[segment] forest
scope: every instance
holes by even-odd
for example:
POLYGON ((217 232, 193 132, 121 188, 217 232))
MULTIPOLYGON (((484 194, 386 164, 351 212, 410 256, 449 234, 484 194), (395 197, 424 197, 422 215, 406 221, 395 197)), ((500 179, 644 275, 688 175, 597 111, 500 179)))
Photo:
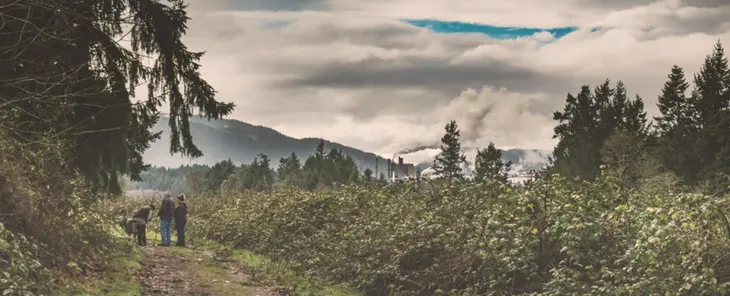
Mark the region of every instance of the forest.
POLYGON ((225 159, 211 167, 152 168, 144 163, 141 155, 159 135, 151 131, 165 102, 169 106, 170 152, 193 157, 202 155, 189 131, 189 117, 199 115, 212 120, 230 115, 235 105, 215 100, 215 90, 199 75, 201 52, 191 52, 181 41, 188 19, 183 1, 160 2, 149 0, 60 1, 29 0, 0 5, 0 126, 0 290, 5 295, 101 295, 94 283, 108 279, 110 273, 140 250, 119 240, 117 221, 142 202, 124 198, 124 188, 135 182, 147 182, 156 188, 189 193, 190 206, 189 237, 258 254, 305 276, 351 287, 363 295, 669 295, 725 295, 730 279, 729 165, 730 157, 730 71, 722 43, 718 42, 705 58, 699 72, 688 78, 679 64, 670 70, 658 100, 659 116, 648 119, 642 97, 631 96, 621 81, 581 86, 565 98, 564 108, 553 113, 557 143, 551 163, 525 184, 511 184, 505 176, 511 164, 502 162, 494 144, 480 150, 475 160, 475 178, 465 178, 460 165, 464 162, 457 119, 445 123, 440 154, 433 160, 439 180, 388 184, 370 171, 359 171, 351 158, 336 149, 327 152, 321 143, 313 155, 290 155, 275 170, 265 154, 252 163, 237 166, 225 159), (145 82, 149 91, 145 100, 133 101, 134 89, 145 82), (117 39, 129 34, 132 46, 121 46, 117 39), (153 63, 142 63, 142 56, 152 56, 153 63))

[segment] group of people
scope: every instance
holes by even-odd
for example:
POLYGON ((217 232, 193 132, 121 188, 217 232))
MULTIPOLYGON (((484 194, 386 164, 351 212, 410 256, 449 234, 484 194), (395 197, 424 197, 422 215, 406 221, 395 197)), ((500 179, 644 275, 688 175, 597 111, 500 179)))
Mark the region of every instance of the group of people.
MULTIPOLYGON (((185 199, 185 195, 181 194, 177 196, 177 207, 172 199, 171 192, 166 191, 160 205, 160 210, 156 213, 160 220, 161 246, 171 246, 172 227, 176 228, 177 240, 176 246, 185 247, 185 228, 187 221, 187 216, 188 208, 185 199)), ((136 231, 136 239, 139 246, 147 246, 146 233, 146 226, 150 218, 150 214, 156 209, 155 204, 151 204, 140 208, 131 220, 137 226, 132 226, 136 231)))

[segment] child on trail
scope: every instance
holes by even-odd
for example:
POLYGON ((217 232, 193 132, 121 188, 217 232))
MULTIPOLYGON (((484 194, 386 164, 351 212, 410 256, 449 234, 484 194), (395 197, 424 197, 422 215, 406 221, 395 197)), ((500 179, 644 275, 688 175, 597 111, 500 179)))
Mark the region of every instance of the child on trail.
POLYGON ((134 224, 136 224, 134 227, 136 231, 136 236, 137 244, 141 246, 147 246, 146 235, 146 225, 148 220, 150 216, 150 212, 155 210, 155 206, 152 204, 148 206, 145 206, 138 210, 137 213, 133 216, 134 224))
POLYGON ((177 241, 176 245, 180 247, 185 247, 185 228, 187 220, 187 215, 188 207, 185 201, 185 194, 181 194, 177 197, 178 201, 178 205, 174 212, 174 218, 175 228, 177 232, 177 241))
POLYGON ((164 197, 161 203, 160 211, 158 213, 160 220, 160 229, 162 242, 161 246, 171 246, 171 226, 173 218, 174 212, 175 207, 174 202, 171 198, 171 194, 168 190, 164 193, 164 197))

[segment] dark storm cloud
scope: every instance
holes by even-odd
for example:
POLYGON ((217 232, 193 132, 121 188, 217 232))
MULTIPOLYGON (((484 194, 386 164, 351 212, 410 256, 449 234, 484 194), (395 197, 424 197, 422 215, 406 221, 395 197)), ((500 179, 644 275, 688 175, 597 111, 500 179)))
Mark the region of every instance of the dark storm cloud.
POLYGON ((448 94, 453 94, 465 88, 472 87, 479 87, 486 84, 503 86, 515 91, 522 92, 547 91, 560 89, 550 87, 558 82, 565 83, 565 78, 554 75, 543 75, 529 69, 511 65, 507 62, 495 60, 488 62, 473 63, 456 65, 449 63, 449 59, 423 58, 410 58, 399 61, 391 61, 372 58, 361 62, 343 65, 334 64, 311 71, 300 77, 277 82, 278 86, 289 88, 316 87, 343 88, 347 89, 374 88, 391 89, 417 87, 424 87, 448 94))
POLYGON ((725 6, 730 6, 730 1, 726 0, 685 0, 681 2, 686 5, 684 6, 689 6, 707 8, 713 8, 725 6))

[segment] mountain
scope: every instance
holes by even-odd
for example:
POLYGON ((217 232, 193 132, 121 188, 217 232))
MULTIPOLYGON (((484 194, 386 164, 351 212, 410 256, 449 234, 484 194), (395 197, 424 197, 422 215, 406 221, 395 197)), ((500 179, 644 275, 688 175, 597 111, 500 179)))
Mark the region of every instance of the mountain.
MULTIPOLYGON (((169 154, 169 134, 168 117, 163 116, 153 128, 155 132, 163 131, 161 138, 152 144, 143 157, 146 162, 155 166, 176 167, 187 164, 199 164, 212 165, 222 160, 231 159, 235 164, 251 163, 258 154, 263 153, 269 157, 274 168, 278 166, 280 158, 290 156, 293 151, 303 163, 307 157, 315 152, 317 146, 321 140, 317 138, 308 138, 298 139, 287 136, 271 128, 253 125, 233 119, 225 119, 212 121, 202 118, 194 117, 190 118, 190 127, 194 142, 198 148, 202 150, 204 155, 199 158, 193 159, 169 154)), ((387 160, 374 154, 351 147, 325 140, 325 151, 336 148, 351 156, 362 169, 369 168, 375 172, 376 158, 378 159, 379 172, 384 172, 387 165, 387 160)))
MULTIPOLYGON (((163 116, 153 128, 154 132, 163 131, 161 138, 154 142, 144 155, 144 161, 155 166, 176 167, 187 164, 199 164, 212 165, 222 160, 231 159, 235 164, 251 163, 258 154, 265 154, 272 160, 272 167, 278 167, 280 157, 287 157, 293 152, 303 161, 314 152, 321 139, 315 138, 306 138, 298 139, 284 135, 273 129, 267 127, 253 125, 233 119, 226 119, 211 121, 193 116, 190 120, 190 128, 195 143, 203 152, 204 156, 196 159, 191 159, 177 155, 169 155, 169 134, 168 117, 163 116)), ((514 163, 515 172, 526 172, 534 168, 538 168, 547 163, 547 157, 550 151, 518 149, 503 150, 503 159, 514 163)), ((362 170, 369 168, 375 173, 376 159, 378 159, 379 173, 384 172, 387 165, 387 159, 355 148, 325 140, 325 151, 335 148, 340 149, 346 154, 351 156, 362 170)), ((431 166, 433 162, 426 162, 416 165, 418 169, 422 170, 431 166)))

